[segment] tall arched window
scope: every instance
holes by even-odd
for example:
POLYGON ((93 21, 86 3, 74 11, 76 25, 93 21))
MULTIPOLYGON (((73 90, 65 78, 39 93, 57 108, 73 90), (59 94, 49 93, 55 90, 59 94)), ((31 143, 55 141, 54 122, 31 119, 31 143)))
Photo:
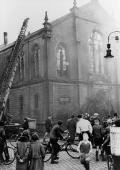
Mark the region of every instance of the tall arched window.
POLYGON ((68 68, 69 62, 68 64, 66 53, 66 49, 64 45, 60 43, 57 48, 57 71, 59 74, 61 76, 66 74, 68 70, 68 68))
POLYGON ((31 67, 32 67, 31 73, 32 77, 32 78, 40 76, 39 75, 39 52, 40 52, 39 48, 37 44, 36 43, 33 47, 33 53, 31 61, 32 63, 31 67))
POLYGON ((24 105, 24 98, 21 94, 19 97, 19 112, 20 118, 22 121, 23 117, 24 105))
POLYGON ((19 111, 22 112, 23 112, 23 105, 24 99, 22 95, 20 95, 19 98, 19 111))
POLYGON ((90 72, 98 73, 102 74, 100 73, 104 73, 104 68, 103 57, 104 59, 103 54, 103 41, 102 37, 100 33, 96 31, 93 31, 88 42, 89 42, 89 52, 90 68, 90 72))
POLYGON ((6 108, 8 114, 10 110, 10 99, 7 99, 6 108))
POLYGON ((34 108, 36 108, 36 110, 39 106, 39 98, 38 94, 35 94, 34 97, 34 108))
POLYGON ((23 55, 19 57, 19 67, 18 65, 19 71, 19 79, 22 80, 24 79, 24 62, 23 55))

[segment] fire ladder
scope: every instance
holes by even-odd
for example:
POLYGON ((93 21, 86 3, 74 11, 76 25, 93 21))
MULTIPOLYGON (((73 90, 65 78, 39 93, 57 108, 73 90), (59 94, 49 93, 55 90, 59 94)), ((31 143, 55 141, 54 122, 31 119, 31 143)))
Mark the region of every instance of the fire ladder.
POLYGON ((0 80, 0 121, 1 121, 5 111, 6 104, 10 91, 11 87, 13 83, 14 77, 15 79, 15 75, 17 68, 17 67, 19 63, 19 59, 20 53, 24 45, 25 33, 26 31, 29 18, 26 18, 23 23, 22 27, 21 28, 20 34, 19 34, 17 39, 12 50, 11 55, 10 53, 10 58, 4 70, 0 80))

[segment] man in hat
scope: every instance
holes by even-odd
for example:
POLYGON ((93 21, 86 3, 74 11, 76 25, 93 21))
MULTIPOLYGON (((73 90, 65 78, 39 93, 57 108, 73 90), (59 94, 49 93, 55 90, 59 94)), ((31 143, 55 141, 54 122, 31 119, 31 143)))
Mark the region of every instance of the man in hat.
POLYGON ((54 125, 50 133, 50 142, 52 145, 52 149, 51 160, 51 164, 59 163, 54 160, 59 159, 57 156, 59 152, 60 148, 59 143, 58 145, 58 141, 59 139, 63 139, 63 138, 61 134, 63 133, 63 130, 61 129, 63 122, 60 120, 59 120, 56 125, 54 125))

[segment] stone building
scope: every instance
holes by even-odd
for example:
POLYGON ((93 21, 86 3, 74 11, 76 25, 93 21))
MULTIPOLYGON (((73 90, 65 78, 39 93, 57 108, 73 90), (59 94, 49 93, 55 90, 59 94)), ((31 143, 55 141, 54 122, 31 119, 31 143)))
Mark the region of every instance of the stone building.
MULTIPOLYGON (((111 18, 101 6, 97 0, 92 0, 88 3, 78 8, 75 0, 74 0, 74 4, 69 13, 64 16, 49 23, 46 12, 43 28, 26 36, 23 51, 21 55, 16 75, 7 104, 7 111, 12 114, 14 119, 17 121, 22 121, 25 116, 37 119, 37 123, 43 124, 48 115, 52 115, 54 119, 61 119, 65 120, 67 118, 73 113, 78 114, 81 109, 85 110, 89 98, 91 98, 97 94, 97 97, 101 96, 106 98, 104 102, 108 102, 108 111, 112 110, 119 111, 119 92, 118 79, 116 70, 116 66, 112 63, 109 64, 105 62, 104 56, 106 52, 107 37, 109 33, 115 29, 114 22, 111 18)), ((9 60, 10 52, 14 43, 1 46, 0 51, 0 72, 3 72, 7 60, 9 60)), ((90 106, 89 106, 86 111, 89 112, 90 106)), ((106 107, 102 109, 106 111, 106 107)))

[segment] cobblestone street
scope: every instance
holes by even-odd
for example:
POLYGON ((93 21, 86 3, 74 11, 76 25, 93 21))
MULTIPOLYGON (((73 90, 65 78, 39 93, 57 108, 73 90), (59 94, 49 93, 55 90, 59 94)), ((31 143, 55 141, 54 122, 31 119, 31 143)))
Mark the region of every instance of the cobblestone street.
MULTIPOLYGON (((68 156, 66 152, 61 152, 59 156, 60 157, 59 162, 58 164, 53 164, 55 165, 50 164, 50 161, 46 163, 45 164, 45 170, 84 170, 83 166, 81 165, 79 160, 77 159, 73 159, 68 156)), ((96 162, 95 159, 95 150, 93 150, 92 161, 91 159, 90 168, 92 170, 107 170, 107 166, 106 161, 102 162, 103 161, 96 162)), ((1 165, 0 170, 15 170, 15 161, 12 165, 6 166, 2 166, 1 165)))

